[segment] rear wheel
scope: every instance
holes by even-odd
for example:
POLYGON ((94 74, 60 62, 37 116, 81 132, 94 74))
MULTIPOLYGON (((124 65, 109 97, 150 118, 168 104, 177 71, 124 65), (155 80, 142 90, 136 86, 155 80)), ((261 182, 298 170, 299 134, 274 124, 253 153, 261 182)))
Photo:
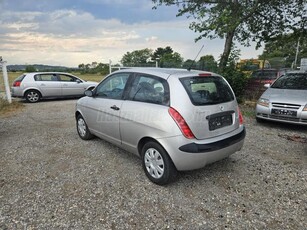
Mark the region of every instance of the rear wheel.
POLYGON ((148 142, 143 146, 141 154, 142 158, 142 162, 143 168, 147 177, 153 182, 159 185, 163 185, 167 184, 171 182, 175 179, 177 175, 177 171, 172 161, 167 153, 162 147, 162 146, 155 142, 151 141, 149 142, 148 142))
POLYGON ((77 116, 76 123, 78 134, 79 135, 81 139, 85 140, 89 140, 93 138, 94 137, 90 132, 86 123, 83 117, 80 114, 77 116))
POLYGON ((25 94, 25 96, 26 100, 30 103, 35 103, 39 101, 40 101, 41 97, 41 95, 39 91, 35 90, 28 90, 25 94))

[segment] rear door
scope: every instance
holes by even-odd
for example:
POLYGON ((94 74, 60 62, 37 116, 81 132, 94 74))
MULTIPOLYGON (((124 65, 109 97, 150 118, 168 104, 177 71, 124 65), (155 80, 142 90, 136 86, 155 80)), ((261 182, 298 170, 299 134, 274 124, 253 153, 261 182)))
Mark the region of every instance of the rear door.
POLYGON ((62 95, 65 96, 76 96, 83 95, 86 88, 82 81, 79 79, 73 76, 65 74, 58 74, 57 76, 61 83, 62 91, 62 95))
POLYGON ((34 80, 36 81, 37 86, 42 94, 43 97, 57 97, 62 95, 62 92, 61 83, 58 79, 57 75, 55 74, 49 73, 46 73, 42 74, 38 74, 34 76, 34 80))

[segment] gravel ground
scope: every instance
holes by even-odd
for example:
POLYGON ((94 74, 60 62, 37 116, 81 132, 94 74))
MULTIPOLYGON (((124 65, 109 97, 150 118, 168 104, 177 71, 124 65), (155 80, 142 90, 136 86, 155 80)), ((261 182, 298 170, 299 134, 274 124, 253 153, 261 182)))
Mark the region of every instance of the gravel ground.
POLYGON ((53 100, 26 105, 22 112, 8 118, 0 117, 0 229, 307 229, 307 158, 306 127, 266 123, 257 124, 253 118, 245 118, 247 133, 244 148, 227 159, 208 166, 200 170, 180 173, 177 181, 165 187, 158 186, 150 182, 143 172, 139 158, 99 139, 83 142, 77 135, 74 118, 74 107, 76 100, 53 100))

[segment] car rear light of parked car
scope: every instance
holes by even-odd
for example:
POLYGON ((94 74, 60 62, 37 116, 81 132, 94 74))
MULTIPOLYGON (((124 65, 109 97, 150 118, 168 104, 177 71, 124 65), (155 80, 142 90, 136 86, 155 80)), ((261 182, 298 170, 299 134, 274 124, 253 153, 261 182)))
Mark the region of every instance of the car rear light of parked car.
POLYGON ((13 87, 20 87, 21 83, 21 81, 16 81, 13 83, 13 87))
POLYGON ((241 112, 239 106, 238 108, 239 120, 239 124, 242 125, 243 125, 244 121, 243 116, 241 112))
POLYGON ((208 73, 200 73, 199 76, 207 77, 208 76, 212 76, 212 74, 208 73))
POLYGON ((180 129, 182 133, 186 138, 191 139, 195 138, 194 134, 193 133, 182 116, 181 117, 180 113, 173 108, 171 108, 173 107, 169 108, 169 113, 176 123, 180 129))

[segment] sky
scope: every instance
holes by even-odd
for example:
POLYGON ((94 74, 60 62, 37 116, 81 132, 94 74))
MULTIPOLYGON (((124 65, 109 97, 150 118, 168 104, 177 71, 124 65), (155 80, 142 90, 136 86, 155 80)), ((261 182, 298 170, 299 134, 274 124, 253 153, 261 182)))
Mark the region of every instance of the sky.
MULTIPOLYGON (((217 60, 223 51, 224 40, 218 39, 211 40, 203 39, 195 43, 195 38, 200 35, 189 29, 190 20, 186 16, 176 17, 178 8, 174 6, 161 6, 156 9, 152 9, 154 5, 151 0, 0 0, 0 55, 9 64, 36 64, 57 65, 71 67, 76 67, 82 63, 86 64, 96 62, 118 64, 125 53, 148 48, 155 50, 159 47, 170 46, 174 51, 179 53, 184 59, 194 59, 203 45, 205 45, 199 56, 213 55, 217 60)), ((255 50, 255 46, 247 47, 238 46, 241 51, 241 58, 256 58, 263 50, 255 50)))

